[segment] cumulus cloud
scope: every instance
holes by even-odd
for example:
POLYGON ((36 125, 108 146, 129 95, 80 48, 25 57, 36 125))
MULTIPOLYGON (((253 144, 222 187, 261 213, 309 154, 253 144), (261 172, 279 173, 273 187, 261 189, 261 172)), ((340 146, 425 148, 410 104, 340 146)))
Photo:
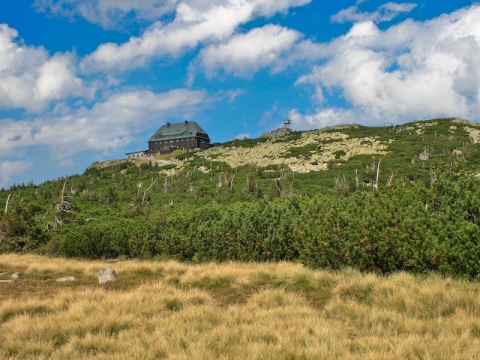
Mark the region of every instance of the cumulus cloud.
POLYGON ((0 187, 6 187, 14 176, 21 174, 25 172, 33 166, 32 162, 28 161, 0 161, 0 187))
MULTIPOLYGON (((475 5, 422 23, 408 20, 382 31, 372 21, 355 24, 348 33, 322 46, 323 62, 313 68, 312 72, 298 79, 298 84, 308 84, 321 89, 320 93, 322 97, 339 90, 351 108, 347 115, 353 111, 358 122, 394 123, 408 119, 427 118, 443 116, 459 116, 475 120, 480 116, 480 70, 477 60, 480 56, 480 6, 475 5)), ((298 120, 304 123, 323 123, 322 110, 318 113, 298 120)), ((343 109, 331 107, 332 111, 336 110, 335 116, 345 114, 343 109)))
POLYGON ((292 122, 293 125, 296 130, 308 130, 322 128, 328 126, 343 124, 350 124, 355 122, 356 117, 353 111, 345 109, 329 108, 324 108, 313 114, 302 114, 296 109, 289 110, 289 118, 292 122))
POLYGON ((216 73, 218 70, 222 70, 226 73, 238 76, 249 76, 263 67, 271 65, 278 60, 279 56, 290 49, 302 35, 296 31, 274 25, 267 25, 261 28, 256 28, 250 31, 246 34, 235 35, 227 42, 222 44, 209 46, 202 50, 199 56, 201 66, 206 70, 208 74, 216 73))
POLYGON ((138 134, 151 127, 156 128, 168 116, 184 117, 188 118, 208 101, 206 93, 202 91, 192 91, 181 89, 177 89, 168 92, 159 94, 144 90, 137 90, 114 94, 105 101, 95 104, 91 109, 83 108, 68 112, 64 110, 56 117, 40 117, 29 120, 16 121, 10 120, 4 120, 0 122, 0 157, 10 156, 23 148, 39 146, 50 148, 52 158, 65 162, 69 161, 73 155, 87 151, 106 152, 121 149, 133 141, 138 134))
POLYGON ((39 111, 53 101, 78 96, 91 96, 93 92, 84 85, 83 81, 76 76, 73 55, 66 53, 50 56, 46 50, 40 47, 31 47, 23 45, 17 41, 18 35, 17 31, 4 24, 0 24, 0 108, 24 108, 30 111, 39 111))
POLYGON ((98 24, 107 29, 116 28, 124 22, 130 17, 137 21, 154 21, 173 11, 180 0, 36 0, 34 6, 37 11, 57 16, 72 18, 79 16, 92 23, 98 24))
POLYGON ((174 20, 168 23, 158 21, 153 24, 139 37, 131 37, 128 42, 120 45, 112 43, 103 44, 83 61, 83 68, 87 71, 121 69, 125 70, 141 66, 152 60, 153 58, 167 55, 176 56, 186 50, 195 48, 200 44, 216 43, 227 40, 231 37, 238 26, 260 16, 271 16, 276 13, 285 11, 294 6, 302 6, 312 1, 310 0, 214 0, 210 1, 202 0, 183 0, 177 5, 174 20))
POLYGON ((413 3, 399 3, 389 2, 383 5, 382 5, 374 12, 360 12, 358 6, 352 6, 346 9, 341 10, 339 13, 331 16, 330 21, 340 23, 373 21, 377 23, 390 21, 403 13, 407 13, 413 10, 417 5, 413 3))
POLYGON ((242 133, 237 135, 233 138, 235 139, 242 140, 246 139, 250 139, 251 137, 249 133, 242 133))

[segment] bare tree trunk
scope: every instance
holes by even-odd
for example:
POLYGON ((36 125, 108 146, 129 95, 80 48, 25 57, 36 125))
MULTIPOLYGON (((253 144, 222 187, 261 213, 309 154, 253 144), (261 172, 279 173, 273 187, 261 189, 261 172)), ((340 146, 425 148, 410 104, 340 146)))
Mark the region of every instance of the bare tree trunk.
POLYGON ((433 187, 433 185, 435 182, 437 178, 437 175, 436 170, 432 169, 430 171, 430 175, 431 187, 433 187))
POLYGON ((11 195, 12 194, 9 194, 6 202, 5 209, 5 214, 7 214, 9 202, 11 195))
POLYGON ((379 179, 380 167, 381 160, 380 158, 378 165, 377 164, 377 169, 376 180, 374 186, 375 190, 378 190, 378 183, 379 179))
POLYGON ((142 207, 144 204, 146 194, 152 187, 156 182, 157 180, 155 179, 152 183, 144 192, 142 200, 142 207))
POLYGON ((73 205, 69 202, 67 197, 65 195, 65 189, 68 178, 67 178, 64 183, 61 194, 60 199, 60 203, 56 206, 57 212, 62 212, 73 213, 72 208, 73 210, 73 205))
POLYGON ((393 180, 395 174, 392 171, 392 174, 391 172, 387 181, 387 187, 391 186, 391 184, 393 180))
MULTIPOLYGON (((64 183, 62 189, 62 191, 60 197, 60 202, 56 207, 56 211, 59 215, 56 216, 53 221, 53 227, 56 228, 63 225, 63 223, 64 223, 60 214, 63 212, 73 214, 73 206, 69 201, 68 197, 65 196, 65 192, 66 184, 68 180, 68 178, 67 178, 64 183)), ((44 229, 48 230, 48 226, 44 229)))
POLYGON ((169 186, 167 177, 165 177, 164 186, 164 192, 167 193, 168 193, 169 189, 169 186))

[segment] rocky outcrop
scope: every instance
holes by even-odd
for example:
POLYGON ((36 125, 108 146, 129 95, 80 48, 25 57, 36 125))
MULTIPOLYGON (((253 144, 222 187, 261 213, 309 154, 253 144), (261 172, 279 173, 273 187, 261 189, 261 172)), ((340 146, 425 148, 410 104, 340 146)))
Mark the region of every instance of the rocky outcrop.
POLYGON ((324 132, 322 129, 303 133, 299 139, 280 141, 271 141, 261 142, 252 147, 215 147, 197 154, 209 160, 223 161, 232 167, 247 165, 263 167, 271 165, 288 165, 292 171, 301 172, 319 171, 328 169, 329 163, 333 162, 338 159, 338 152, 342 152, 341 160, 345 161, 354 156, 363 154, 380 155, 386 154, 387 145, 375 137, 351 138, 346 134, 339 132, 324 132), (307 151, 307 156, 288 156, 296 148, 312 148, 312 144, 316 150, 307 151))
POLYGON ((466 126, 464 129, 469 133, 469 137, 471 142, 475 143, 479 143, 480 141, 480 130, 470 127, 466 126))

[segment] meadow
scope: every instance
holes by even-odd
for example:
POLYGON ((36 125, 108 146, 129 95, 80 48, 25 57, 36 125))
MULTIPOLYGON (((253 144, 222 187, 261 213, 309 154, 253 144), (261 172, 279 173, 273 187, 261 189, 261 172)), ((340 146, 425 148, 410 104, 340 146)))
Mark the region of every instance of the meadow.
POLYGON ((7 359, 227 359, 480 359, 480 284, 436 275, 416 275, 403 272, 382 276, 350 269, 335 271, 313 270, 296 263, 242 263, 238 262, 190 264, 171 261, 128 261, 121 259, 117 262, 52 258, 33 255, 0 254, 0 280, 7 280, 13 272, 22 271, 23 275, 17 281, 0 283, 0 358, 7 359), (98 270, 105 267, 114 268, 120 280, 101 286, 97 282, 98 270), (56 282, 57 278, 75 275, 77 282, 56 282))

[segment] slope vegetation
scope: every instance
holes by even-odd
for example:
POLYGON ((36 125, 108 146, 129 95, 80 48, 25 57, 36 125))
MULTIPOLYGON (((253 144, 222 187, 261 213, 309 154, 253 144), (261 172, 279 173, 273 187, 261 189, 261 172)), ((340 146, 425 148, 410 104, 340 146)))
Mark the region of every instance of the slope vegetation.
POLYGON ((476 174, 480 173, 479 126, 462 119, 436 119, 397 126, 373 127, 347 125, 306 132, 290 132, 257 139, 235 140, 205 151, 177 153, 150 161, 132 162, 123 161, 95 164, 83 174, 39 184, 21 184, 0 191, 0 202, 5 203, 5 211, 0 212, 0 252, 36 252, 75 257, 101 258, 118 256, 174 259, 191 262, 226 261, 297 261, 309 266, 336 269, 348 266, 364 271, 383 273, 402 271, 421 273, 436 271, 445 275, 476 279, 480 276, 480 227, 480 186, 476 174))

